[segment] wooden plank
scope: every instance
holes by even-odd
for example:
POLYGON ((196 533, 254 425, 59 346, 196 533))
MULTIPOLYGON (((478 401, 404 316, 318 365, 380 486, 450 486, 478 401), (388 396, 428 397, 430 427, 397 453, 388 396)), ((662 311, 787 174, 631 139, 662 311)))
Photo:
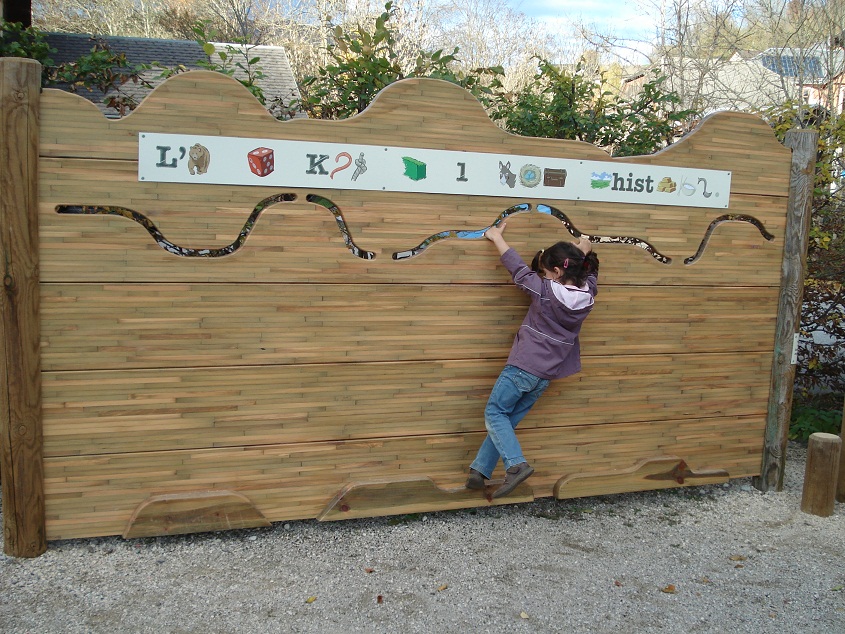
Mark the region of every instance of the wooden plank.
POLYGON ((811 221, 815 168, 818 143, 818 132, 813 130, 790 130, 784 143, 793 150, 791 168, 788 216, 781 272, 782 278, 774 351, 775 355, 772 370, 772 382, 768 410, 768 421, 765 434, 766 439, 762 458, 761 475, 753 484, 762 491, 783 489, 787 437, 790 421, 795 369, 791 359, 796 335, 800 327, 800 315, 806 266, 806 259, 811 221))
MULTIPOLYGON (((309 204, 280 204, 265 211, 241 248, 225 258, 179 257, 160 247, 142 225, 120 216, 58 215, 53 204, 41 203, 43 281, 128 281, 132 282, 199 281, 325 282, 340 283, 365 280, 376 283, 436 282, 441 283, 497 283, 507 279, 495 251, 483 238, 470 241, 454 238, 438 241, 417 256, 406 260, 393 261, 393 253, 414 248, 443 229, 478 229, 493 221, 501 208, 462 207, 453 214, 479 210, 484 220, 458 225, 443 211, 423 214, 429 227, 417 228, 417 220, 399 222, 396 210, 353 208, 348 217, 355 245, 376 255, 371 261, 357 257, 347 248, 334 217, 324 208, 309 204), (370 213, 365 223, 355 224, 358 214, 370 213)), ((582 230, 600 235, 630 235, 649 240, 656 250, 674 259, 669 266, 658 261, 645 250, 628 244, 600 244, 595 248, 602 260, 602 283, 641 285, 753 285, 778 286, 783 230, 773 221, 765 227, 777 236, 768 242, 752 224, 728 221, 715 229, 701 258, 692 265, 684 265, 685 259, 696 255, 710 221, 697 222, 698 231, 692 233, 685 215, 665 222, 669 211, 652 212, 640 218, 652 228, 639 233, 631 226, 602 227, 599 219, 576 223, 582 230)), ((560 221, 545 214, 528 213, 509 219, 509 243, 527 259, 556 240, 573 239, 560 221)), ((215 239, 182 238, 180 246, 198 249, 219 247, 235 241, 249 212, 228 210, 220 214, 222 231, 210 228, 206 212, 189 221, 186 215, 175 216, 166 222, 183 222, 178 232, 196 236, 215 234, 215 239)), ((601 206, 584 206, 585 213, 600 213, 601 206)), ((68 199, 54 198, 55 203, 67 203, 68 199)), ((748 201, 753 212, 756 202, 748 201)))
MULTIPOLYGON (((482 151, 520 155, 561 156, 578 159, 610 160, 606 152, 582 142, 522 137, 508 134, 492 123, 479 103, 466 91, 450 83, 424 79, 412 79, 394 83, 380 93, 365 113, 344 121, 293 120, 284 123, 273 120, 251 95, 233 79, 198 71, 177 75, 158 87, 129 117, 111 122, 80 103, 78 97, 47 89, 43 99, 44 155, 137 160, 137 132, 170 132, 176 128, 186 133, 300 140, 322 140, 329 138, 338 143, 386 144, 437 149, 482 151), (68 125, 69 116, 77 116, 76 125, 68 125)), ((760 118, 740 113, 718 113, 707 118, 696 131, 671 148, 651 157, 625 158, 618 161, 673 165, 683 164, 712 169, 723 169, 730 164, 736 193, 787 195, 788 175, 758 167, 771 165, 772 158, 785 153, 769 128, 760 118)))
POLYGON ((11 556, 34 557, 46 550, 42 454, 39 306, 38 276, 39 271, 37 181, 38 171, 38 103, 40 91, 41 65, 32 60, 0 57, 0 248, 3 264, 3 288, 0 294, 0 311, 2 315, 2 335, 0 339, 0 477, 2 485, 4 552, 11 556))
POLYGON ((134 511, 122 536, 126 539, 145 537, 261 527, 267 527, 271 524, 255 507, 246 496, 230 491, 198 491, 188 493, 168 495, 154 495, 143 502, 134 511))
MULTIPOLYGON (((104 456, 55 457, 45 459, 48 540, 122 533, 134 509, 152 494, 173 494, 214 489, 235 490, 248 497, 270 522, 317 517, 343 488, 354 481, 429 478, 439 487, 449 489, 463 486, 468 466, 483 437, 481 432, 368 440, 203 450, 151 452, 104 456)), ((535 497, 552 496, 554 484, 565 474, 625 469, 656 452, 681 457, 692 470, 725 469, 734 477, 744 477, 758 473, 764 416, 747 416, 572 427, 563 432, 555 428, 520 430, 520 441, 535 470, 530 483, 535 497)), ((438 509, 421 503, 408 512, 428 512, 438 509)))
MULTIPOLYGON (((44 373, 45 456, 53 456, 342 440, 478 431, 484 431, 483 408, 505 359, 488 360, 156 370, 44 373)), ((585 357, 583 373, 553 383, 519 428, 588 426, 637 421, 675 420, 690 417, 753 416, 765 413, 771 353, 664 355, 585 357)))
MULTIPOLYGON (((308 284, 277 285, 255 284, 42 284, 42 366, 46 370, 112 369, 454 359, 505 357, 528 307, 528 297, 510 283, 502 287, 464 286, 459 294, 448 285, 308 284)), ((598 302, 581 335, 584 354, 664 354, 768 350, 774 333, 777 295, 776 288, 680 287, 619 287, 602 285, 598 302), (639 307, 632 315, 631 304, 639 307)))
MULTIPOLYGON (((694 255, 711 222, 727 214, 753 217, 778 238, 782 238, 786 197, 734 194, 729 210, 578 201, 437 195, 417 196, 411 201, 401 192, 314 191, 332 200, 340 209, 353 239, 359 246, 389 259, 393 253, 414 248, 427 238, 447 230, 480 230, 494 222, 499 214, 521 202, 531 203, 533 211, 516 216, 522 221, 525 215, 546 228, 542 243, 548 245, 548 230, 554 230, 564 238, 572 237, 560 220, 536 211, 538 205, 547 205, 566 215, 578 230, 597 236, 632 236, 645 241, 683 267, 683 260, 694 255)), ((79 216, 54 217, 55 205, 111 205, 131 209, 147 216, 172 243, 197 248, 219 248, 234 241, 258 203, 279 191, 258 187, 216 185, 212 188, 197 185, 137 182, 137 165, 130 162, 71 159, 43 159, 41 163, 41 200, 45 208, 44 226, 88 227, 79 216)), ((328 210, 305 200, 310 190, 284 189, 299 198, 295 202, 278 203, 266 209, 256 223, 255 232, 276 244, 287 244, 305 222, 313 234, 323 225, 332 237, 340 235, 333 216, 328 210)), ((151 239, 141 225, 135 225, 140 238, 151 239)), ((766 242, 755 229, 754 247, 766 242)), ((107 221, 104 217, 95 217, 99 224, 107 221)), ((96 251, 98 245, 92 242, 89 247, 96 251)), ((343 255, 333 250, 326 255, 343 255)))

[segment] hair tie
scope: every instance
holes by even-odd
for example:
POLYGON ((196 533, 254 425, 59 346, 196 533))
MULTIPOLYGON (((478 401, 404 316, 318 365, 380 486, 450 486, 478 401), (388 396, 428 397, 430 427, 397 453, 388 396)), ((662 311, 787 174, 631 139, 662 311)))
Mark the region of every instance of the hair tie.
POLYGON ((563 263, 563 267, 564 269, 568 268, 569 264, 569 260, 570 259, 566 258, 563 263))
POLYGON ((589 262, 585 256, 582 265, 584 268, 588 268, 589 264, 589 262))

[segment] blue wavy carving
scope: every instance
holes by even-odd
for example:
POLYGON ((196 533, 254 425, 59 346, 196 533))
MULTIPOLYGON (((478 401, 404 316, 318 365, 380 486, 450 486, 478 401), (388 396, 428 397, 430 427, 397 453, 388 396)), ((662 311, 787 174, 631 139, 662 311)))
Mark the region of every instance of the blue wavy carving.
MULTIPOLYGON (((560 220, 572 236, 578 238, 584 235, 593 243, 612 244, 628 244, 637 246, 646 250, 657 260, 666 265, 671 264, 671 258, 661 254, 650 244, 637 238, 614 236, 595 236, 584 234, 576 228, 569 218, 562 211, 547 205, 541 204, 536 207, 537 212, 552 216, 560 220)), ((452 238, 465 239, 477 239, 483 237, 485 232, 489 227, 478 230, 472 230, 460 231, 456 230, 444 231, 429 237, 417 246, 411 249, 394 253, 392 259, 397 260, 406 259, 418 255, 434 243, 444 239, 452 238)), ((532 208, 531 204, 524 203, 510 207, 500 214, 491 226, 496 226, 508 217, 514 214, 529 212, 532 208)))

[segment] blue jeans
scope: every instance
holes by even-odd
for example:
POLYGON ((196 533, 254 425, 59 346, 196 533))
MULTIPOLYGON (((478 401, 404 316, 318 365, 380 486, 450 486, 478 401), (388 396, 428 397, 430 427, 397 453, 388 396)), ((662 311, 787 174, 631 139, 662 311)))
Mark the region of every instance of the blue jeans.
POLYGON ((485 409, 485 424, 488 434, 481 446, 471 467, 489 479, 500 458, 502 458, 506 469, 526 461, 514 430, 549 385, 549 380, 540 378, 526 371, 511 365, 506 365, 499 376, 492 390, 485 409))

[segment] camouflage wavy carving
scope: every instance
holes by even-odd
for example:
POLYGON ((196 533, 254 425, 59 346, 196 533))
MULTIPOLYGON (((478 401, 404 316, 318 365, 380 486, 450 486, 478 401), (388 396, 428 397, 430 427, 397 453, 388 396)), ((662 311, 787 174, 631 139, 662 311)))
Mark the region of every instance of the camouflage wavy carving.
MULTIPOLYGON (((274 195, 264 199, 256 205, 235 240, 225 247, 200 249, 182 247, 168 240, 158 228, 153 221, 143 214, 134 210, 119 206, 73 205, 58 205, 55 212, 62 214, 118 215, 134 221, 144 227, 161 248, 175 255, 183 257, 201 257, 212 258, 230 255, 242 247, 261 214, 267 207, 282 202, 291 202, 297 200, 297 194, 283 193, 274 195)), ((376 257, 374 253, 360 249, 354 244, 340 210, 332 201, 320 196, 310 194, 305 198, 310 202, 325 207, 334 215, 345 244, 353 254, 360 258, 370 260, 376 257)))
MULTIPOLYGON (((236 239, 225 247, 201 249, 182 247, 168 240, 151 220, 142 213, 120 206, 74 205, 60 205, 55 208, 58 214, 89 214, 118 215, 134 221, 143 226, 161 248, 175 255, 183 257, 220 257, 232 254, 242 247, 261 214, 267 207, 282 202, 291 202, 297 199, 297 194, 285 193, 265 198, 256 205, 236 239)), ((569 218, 560 210, 545 204, 538 204, 535 211, 557 218, 574 238, 585 236, 594 244, 624 244, 638 247, 646 251, 657 261, 666 265, 670 265, 673 259, 662 254, 648 242, 632 236, 611 236, 589 235, 578 230, 569 218)), ((331 212, 334 216, 345 245, 354 256, 371 261, 376 257, 375 253, 360 248, 356 245, 346 224, 340 208, 331 200, 316 194, 307 194, 306 200, 331 212)), ((446 230, 431 236, 415 247, 392 253, 393 260, 405 260, 419 255, 434 243, 448 239, 481 239, 489 226, 475 230, 446 230)), ((757 228, 766 240, 771 241, 775 237, 767 231, 759 220, 751 216, 738 214, 728 214, 719 217, 710 223, 695 255, 684 260, 684 264, 691 265, 702 257, 714 229, 724 222, 747 222, 757 228)), ((522 203, 510 207, 502 212, 490 226, 495 226, 511 215, 530 212, 533 206, 528 203, 522 203)))
POLYGON ((355 255, 363 259, 370 260, 374 259, 376 254, 372 252, 359 249, 355 244, 344 220, 340 208, 332 201, 322 196, 314 194, 309 194, 305 197, 308 201, 322 206, 329 210, 334 216, 338 225, 342 237, 348 249, 355 255))
POLYGON ((702 255, 712 234, 716 227, 725 222, 746 222, 751 224, 758 229, 762 236, 768 241, 774 240, 774 236, 765 229, 761 222, 752 216, 739 214, 726 214, 712 221, 708 227, 696 253, 692 256, 684 260, 685 265, 690 265, 697 261, 702 255))

